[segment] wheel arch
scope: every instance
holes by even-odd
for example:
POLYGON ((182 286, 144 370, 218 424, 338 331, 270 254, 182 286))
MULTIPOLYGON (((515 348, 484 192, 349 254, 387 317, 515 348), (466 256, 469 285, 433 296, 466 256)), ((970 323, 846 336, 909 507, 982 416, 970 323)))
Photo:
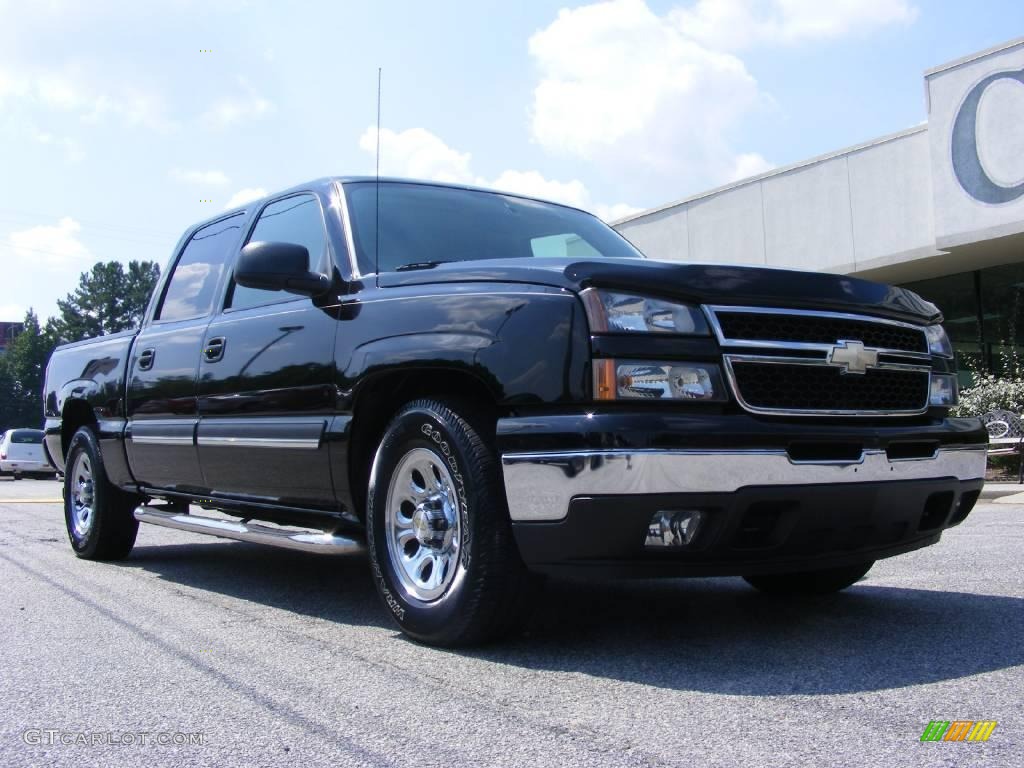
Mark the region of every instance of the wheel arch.
POLYGON ((354 511, 361 520, 365 520, 365 507, 368 483, 374 455, 386 428, 402 406, 417 399, 432 398, 465 404, 486 415, 488 424, 496 427, 497 419, 508 409, 500 404, 493 389, 482 379, 464 368, 449 366, 395 368, 367 378, 353 395, 347 469, 350 493, 354 511))
POLYGON ((61 422, 61 445, 62 463, 66 463, 68 451, 71 441, 78 429, 84 426, 89 426, 95 429, 98 425, 97 419, 94 410, 84 398, 70 398, 65 401, 62 411, 61 422))

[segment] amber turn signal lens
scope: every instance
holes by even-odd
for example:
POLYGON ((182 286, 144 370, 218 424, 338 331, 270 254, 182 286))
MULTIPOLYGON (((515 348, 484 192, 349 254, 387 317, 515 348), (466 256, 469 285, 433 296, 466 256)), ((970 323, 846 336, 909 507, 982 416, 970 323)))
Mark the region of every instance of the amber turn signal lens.
POLYGON ((610 359, 593 361, 594 400, 615 400, 617 391, 615 361, 610 359))

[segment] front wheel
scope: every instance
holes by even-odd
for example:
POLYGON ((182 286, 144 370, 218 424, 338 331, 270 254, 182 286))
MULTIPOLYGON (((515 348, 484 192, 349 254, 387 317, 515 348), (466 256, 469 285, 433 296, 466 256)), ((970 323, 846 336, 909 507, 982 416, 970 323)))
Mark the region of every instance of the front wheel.
POLYGON ((367 530, 372 572, 379 594, 402 631, 416 640, 441 647, 481 643, 510 631, 524 618, 532 580, 520 558, 514 541, 493 445, 493 425, 467 405, 419 399, 405 406, 388 426, 372 465, 367 506, 367 530))
POLYGON ((874 560, 844 567, 804 572, 773 574, 749 575, 743 577, 750 585, 765 593, 790 595, 805 594, 826 594, 840 591, 852 585, 864 577, 874 564, 874 560))
POLYGON ((133 512, 138 500, 135 496, 124 492, 109 482, 105 470, 97 438, 91 429, 82 426, 74 435, 69 446, 67 458, 67 469, 64 479, 64 501, 66 525, 71 545, 76 555, 82 559, 113 560, 127 557, 134 545, 138 528, 133 512))

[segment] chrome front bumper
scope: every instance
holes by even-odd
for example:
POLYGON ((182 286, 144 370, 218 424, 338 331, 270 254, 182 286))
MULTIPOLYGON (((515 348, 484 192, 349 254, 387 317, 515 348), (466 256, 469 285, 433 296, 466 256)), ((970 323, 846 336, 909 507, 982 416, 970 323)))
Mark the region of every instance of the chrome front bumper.
POLYGON ((507 453, 502 456, 505 488, 511 519, 517 522, 557 521, 566 517, 571 499, 580 496, 662 494, 673 493, 730 493, 746 487, 812 485, 954 478, 962 481, 984 479, 988 449, 983 445, 941 448, 930 458, 890 460, 884 450, 865 450, 858 461, 826 462, 801 462, 792 460, 785 450, 628 450, 557 452, 507 453))

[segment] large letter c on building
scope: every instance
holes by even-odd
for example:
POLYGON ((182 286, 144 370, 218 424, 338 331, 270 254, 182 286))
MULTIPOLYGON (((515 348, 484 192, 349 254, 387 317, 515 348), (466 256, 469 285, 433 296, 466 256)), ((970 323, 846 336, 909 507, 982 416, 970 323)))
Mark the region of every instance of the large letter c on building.
POLYGON ((952 133, 952 163, 955 174, 962 188, 974 198, 984 203, 995 204, 1007 203, 1024 196, 1024 182, 1011 186, 1005 186, 995 183, 985 170, 979 156, 976 132, 978 107, 981 97, 988 86, 1000 79, 1015 80, 1024 84, 1024 69, 992 74, 983 79, 972 88, 964 100, 955 118, 952 133))

